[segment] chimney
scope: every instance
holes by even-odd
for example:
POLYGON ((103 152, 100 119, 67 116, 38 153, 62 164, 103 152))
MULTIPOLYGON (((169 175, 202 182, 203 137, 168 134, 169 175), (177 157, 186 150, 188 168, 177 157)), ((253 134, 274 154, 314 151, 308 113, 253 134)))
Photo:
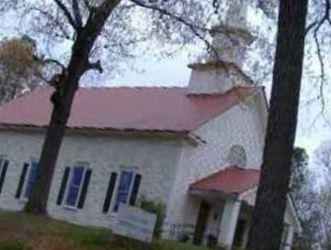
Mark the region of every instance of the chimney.
POLYGON ((189 94, 205 94, 224 93, 236 86, 243 86, 252 85, 252 80, 241 70, 244 64, 248 46, 253 42, 254 38, 250 32, 247 23, 247 14, 249 6, 248 0, 233 0, 227 11, 224 22, 222 21, 211 29, 212 44, 215 51, 212 51, 200 61, 187 66, 192 69, 188 88, 189 94))

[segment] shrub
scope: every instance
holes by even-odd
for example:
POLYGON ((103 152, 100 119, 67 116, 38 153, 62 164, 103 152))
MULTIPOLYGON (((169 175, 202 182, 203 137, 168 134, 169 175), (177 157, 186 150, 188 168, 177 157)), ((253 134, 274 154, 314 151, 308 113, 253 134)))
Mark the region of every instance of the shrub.
POLYGON ((186 233, 187 234, 184 234, 180 235, 180 236, 178 240, 180 242, 184 243, 188 243, 191 239, 190 235, 186 233))
POLYGON ((162 231, 163 222, 165 211, 165 205, 161 202, 157 202, 149 200, 143 199, 140 202, 140 208, 149 213, 152 213, 158 216, 157 217, 154 233, 153 236, 155 239, 160 239, 162 231))

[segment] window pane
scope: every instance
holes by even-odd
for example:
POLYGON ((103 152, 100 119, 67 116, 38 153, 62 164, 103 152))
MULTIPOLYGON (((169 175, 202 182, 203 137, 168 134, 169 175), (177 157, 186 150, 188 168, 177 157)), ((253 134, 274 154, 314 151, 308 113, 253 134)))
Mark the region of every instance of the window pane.
POLYGON ((84 167, 75 167, 71 169, 73 170, 72 171, 68 188, 66 200, 66 205, 75 207, 76 205, 77 200, 79 192, 83 177, 84 173, 84 167))
POLYGON ((117 211, 119 207, 120 203, 124 203, 124 205, 127 201, 129 193, 132 180, 133 176, 133 172, 123 171, 121 174, 120 182, 118 188, 116 199, 116 202, 114 207, 114 211, 117 211))
POLYGON ((75 167, 73 173, 73 177, 72 182, 73 182, 72 184, 76 186, 79 186, 81 183, 83 177, 84 169, 83 167, 75 167))
POLYGON ((29 198, 32 192, 32 191, 37 179, 38 171, 37 163, 35 162, 31 162, 29 169, 29 172, 28 176, 26 180, 26 185, 24 195, 25 198, 29 198))
POLYGON ((69 206, 73 206, 73 208, 76 204, 77 199, 79 191, 79 188, 72 186, 70 186, 68 190, 67 199, 66 204, 69 206))

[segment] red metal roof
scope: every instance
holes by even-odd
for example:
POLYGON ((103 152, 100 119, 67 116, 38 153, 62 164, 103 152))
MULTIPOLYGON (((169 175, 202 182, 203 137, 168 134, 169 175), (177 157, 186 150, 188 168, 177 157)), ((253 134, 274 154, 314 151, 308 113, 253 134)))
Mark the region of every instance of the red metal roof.
POLYGON ((260 177, 260 171, 252 169, 245 169, 234 166, 227 168, 211 175, 190 185, 190 189, 193 190, 206 191, 217 192, 235 195, 238 195, 258 185, 260 177))
MULTIPOLYGON (((81 88, 77 91, 69 120, 68 127, 75 128, 86 128, 130 130, 149 130, 181 132, 186 132, 191 131, 238 103, 243 99, 253 94, 255 89, 251 87, 236 87, 224 94, 204 95, 187 95, 184 88, 151 88, 147 87, 131 88, 124 87, 122 88, 81 88)), ((51 113, 52 107, 50 100, 53 89, 49 87, 41 87, 36 90, 5 105, 0 108, 0 125, 38 126, 43 127, 48 125, 51 113)))

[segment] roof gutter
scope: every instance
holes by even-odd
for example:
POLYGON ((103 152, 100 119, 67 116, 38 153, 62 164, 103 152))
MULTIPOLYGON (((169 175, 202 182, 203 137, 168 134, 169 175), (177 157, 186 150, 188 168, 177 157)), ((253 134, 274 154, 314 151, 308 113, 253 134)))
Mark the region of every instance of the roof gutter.
MULTIPOLYGON (((149 138, 167 140, 182 140, 186 142, 192 146, 197 146, 202 143, 206 143, 202 139, 188 131, 182 131, 160 130, 153 130, 145 129, 147 130, 129 129, 116 129, 104 128, 82 127, 66 127, 66 134, 69 135, 98 136, 113 136, 120 137, 127 136, 125 137, 145 138, 149 138)), ((46 133, 47 126, 22 125, 4 124, 0 124, 0 131, 24 132, 35 133, 46 133)))

